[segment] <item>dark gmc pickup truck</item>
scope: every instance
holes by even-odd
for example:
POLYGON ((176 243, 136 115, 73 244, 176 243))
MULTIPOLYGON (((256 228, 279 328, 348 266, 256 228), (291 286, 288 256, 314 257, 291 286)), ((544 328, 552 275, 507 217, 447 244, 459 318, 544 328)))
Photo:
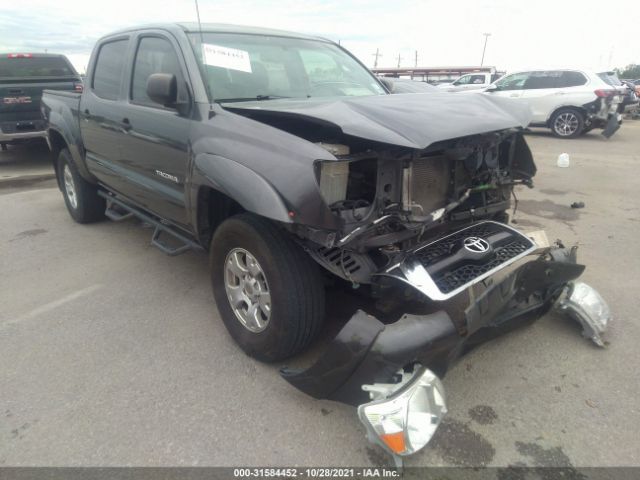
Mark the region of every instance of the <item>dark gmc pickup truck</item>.
POLYGON ((33 138, 43 138, 45 134, 45 123, 41 116, 40 102, 43 89, 51 89, 73 91, 81 91, 82 83, 79 75, 65 56, 53 54, 10 53, 0 55, 0 145, 2 150, 6 150, 6 144, 13 143, 33 138))
POLYGON ((407 312, 388 324, 357 310, 315 364, 305 370, 281 369, 284 379, 308 394, 354 405, 370 439, 399 459, 426 446, 447 409, 441 378, 451 363, 480 342, 541 316, 554 306, 581 321, 585 335, 600 344, 609 316, 606 304, 588 285, 575 281, 586 267, 576 263, 576 249, 547 243, 543 231, 526 235, 507 225, 510 202, 515 185, 531 186, 536 167, 521 130, 529 123, 529 111, 507 99, 439 93, 392 95, 363 65, 343 48, 325 39, 279 31, 223 25, 158 25, 117 32, 100 40, 94 49, 83 94, 45 91, 42 105, 59 185, 71 217, 81 223, 136 216, 155 226, 152 243, 171 255, 193 248, 209 251, 212 286, 217 308, 231 336, 248 354, 264 361, 280 361, 305 349, 319 333, 324 319, 325 287, 329 282, 358 289, 373 298, 405 302, 409 297, 436 313, 407 312), (470 297, 461 317, 447 314, 448 300, 470 297))

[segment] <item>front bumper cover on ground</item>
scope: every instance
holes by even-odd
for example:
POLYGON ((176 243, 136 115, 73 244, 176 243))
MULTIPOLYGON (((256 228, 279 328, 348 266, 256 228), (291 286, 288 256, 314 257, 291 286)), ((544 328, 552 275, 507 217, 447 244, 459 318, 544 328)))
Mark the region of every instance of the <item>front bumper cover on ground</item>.
POLYGON ((399 369, 416 362, 442 377, 454 362, 477 345, 526 323, 531 322, 544 315, 553 305, 569 283, 581 275, 585 267, 575 262, 575 249, 556 248, 536 259, 523 264, 501 280, 488 288, 468 306, 465 312, 465 325, 462 333, 444 310, 428 315, 405 315, 395 323, 387 325, 362 311, 358 311, 346 324, 316 363, 306 370, 282 369, 281 374, 292 385, 313 397, 333 400, 356 406, 371 400, 361 385, 392 382, 399 369))

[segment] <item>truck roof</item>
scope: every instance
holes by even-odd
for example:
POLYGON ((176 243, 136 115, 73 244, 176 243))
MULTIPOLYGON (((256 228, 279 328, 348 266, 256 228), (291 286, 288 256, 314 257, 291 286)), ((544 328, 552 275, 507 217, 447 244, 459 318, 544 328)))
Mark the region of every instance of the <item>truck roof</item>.
MULTIPOLYGON (((317 40, 325 42, 331 42, 327 38, 283 30, 259 27, 217 23, 201 23, 201 31, 204 33, 232 33, 286 37, 313 40, 317 40)), ((200 32, 200 27, 197 22, 177 22, 174 23, 146 24, 123 29, 110 33, 108 36, 121 33, 151 29, 161 29, 175 32, 180 31, 188 33, 200 32)))

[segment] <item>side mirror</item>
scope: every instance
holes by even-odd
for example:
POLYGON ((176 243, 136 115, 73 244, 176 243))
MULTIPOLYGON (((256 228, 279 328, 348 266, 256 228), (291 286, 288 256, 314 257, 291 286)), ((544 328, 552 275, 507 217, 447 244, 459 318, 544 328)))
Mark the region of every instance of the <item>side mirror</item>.
POLYGON ((379 79, 385 86, 390 93, 393 93, 394 91, 394 85, 393 81, 383 77, 379 77, 379 79))
POLYGON ((155 73, 148 76, 146 91, 148 97, 153 101, 167 107, 174 107, 177 102, 177 80, 175 75, 166 73, 155 73))
POLYGON ((485 91, 489 92, 493 91, 497 91, 498 90, 498 86, 496 84, 492 84, 488 86, 487 86, 485 91))

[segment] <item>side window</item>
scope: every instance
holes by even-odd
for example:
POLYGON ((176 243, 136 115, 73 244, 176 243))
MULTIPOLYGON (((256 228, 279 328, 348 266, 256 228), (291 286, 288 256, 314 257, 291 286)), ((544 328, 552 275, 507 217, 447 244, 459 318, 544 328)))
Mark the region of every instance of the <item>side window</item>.
POLYGON ((561 87, 571 87, 580 86, 586 84, 587 80, 583 74, 579 72, 571 71, 563 71, 560 78, 559 85, 561 87))
POLYGON ((537 71, 530 74, 524 85, 524 89, 542 89, 557 88, 559 84, 559 80, 562 72, 554 71, 537 71))
POLYGON ((93 76, 92 84, 92 88, 95 94, 103 99, 116 100, 119 94, 126 53, 126 49, 128 44, 128 40, 119 40, 103 44, 100 48, 93 76))
POLYGON ((523 90, 525 82, 529 76, 531 72, 523 72, 515 74, 507 75, 495 83, 499 90, 523 90))
POLYGON ((483 75, 472 75, 471 78, 470 83, 473 84, 483 84, 485 81, 485 76, 483 75))
POLYGON ((465 85, 469 84, 472 78, 472 76, 470 75, 466 75, 461 77, 452 84, 455 85, 465 85))
POLYGON ((158 37, 144 37, 140 40, 136 54, 131 85, 131 101, 138 104, 153 106, 159 106, 147 96, 146 89, 147 81, 150 75, 156 73, 167 73, 176 75, 178 90, 178 101, 182 102, 187 100, 187 93, 184 87, 184 79, 177 55, 171 43, 166 39, 158 37))

